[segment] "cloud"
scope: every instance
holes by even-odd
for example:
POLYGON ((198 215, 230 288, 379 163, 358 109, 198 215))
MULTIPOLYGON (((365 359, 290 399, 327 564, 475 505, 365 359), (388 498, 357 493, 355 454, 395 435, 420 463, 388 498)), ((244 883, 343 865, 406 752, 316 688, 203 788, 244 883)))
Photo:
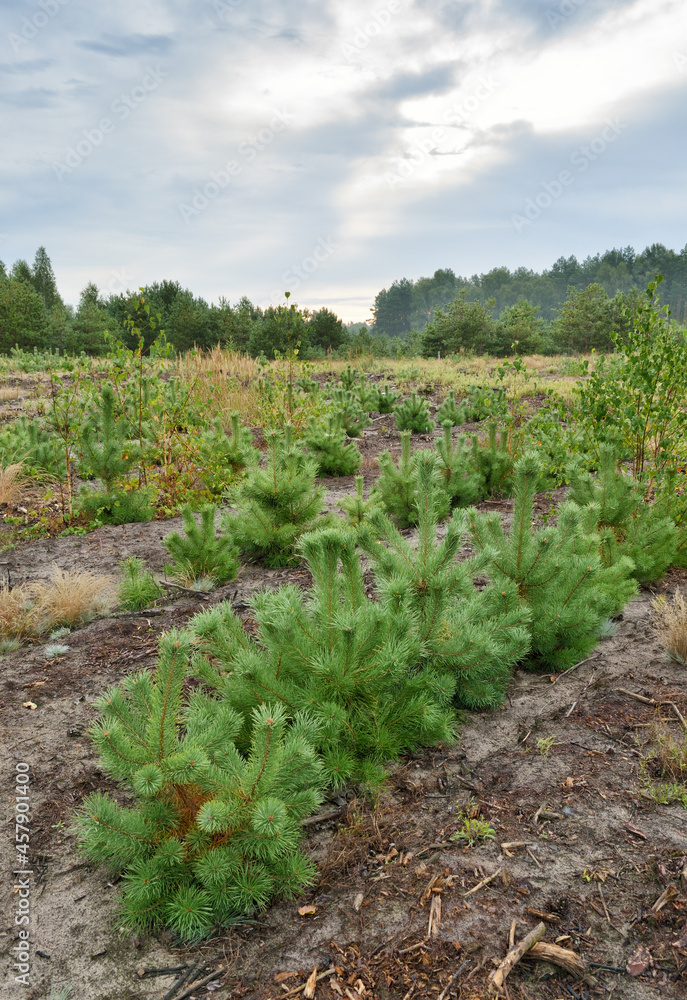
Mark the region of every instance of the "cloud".
POLYGON ((110 56, 132 58, 142 55, 160 55, 168 53, 173 45, 173 41, 170 37, 162 35, 143 35, 137 34, 122 36, 104 34, 97 40, 81 40, 76 43, 79 48, 110 56))

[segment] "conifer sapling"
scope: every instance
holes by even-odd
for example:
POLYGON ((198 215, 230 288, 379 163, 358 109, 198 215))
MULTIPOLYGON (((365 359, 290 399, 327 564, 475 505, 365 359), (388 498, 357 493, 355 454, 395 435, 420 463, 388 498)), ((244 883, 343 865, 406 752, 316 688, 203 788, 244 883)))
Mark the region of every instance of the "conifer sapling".
POLYGON ((216 508, 212 505, 205 505, 200 511, 200 524, 198 524, 190 506, 186 506, 182 512, 184 527, 184 535, 174 531, 164 539, 164 544, 173 559, 172 563, 165 566, 166 572, 184 586, 206 589, 221 585, 236 577, 239 566, 236 548, 231 538, 216 532, 216 508))
POLYGON ((396 421, 397 428, 402 431, 409 431, 414 434, 431 432, 435 426, 430 416, 426 401, 418 397, 414 392, 411 396, 395 407, 396 421))
POLYGON ((362 460, 362 456, 354 444, 347 442, 346 432, 343 428, 341 414, 335 413, 329 415, 326 428, 313 421, 306 436, 306 445, 318 462, 318 471, 320 475, 344 476, 353 475, 359 468, 362 460))

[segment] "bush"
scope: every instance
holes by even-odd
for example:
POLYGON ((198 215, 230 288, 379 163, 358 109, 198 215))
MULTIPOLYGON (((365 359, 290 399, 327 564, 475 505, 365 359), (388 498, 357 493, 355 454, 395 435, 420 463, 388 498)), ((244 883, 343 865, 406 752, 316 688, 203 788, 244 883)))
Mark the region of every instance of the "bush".
POLYGON ((292 896, 313 879, 313 868, 297 848, 301 837, 299 820, 314 810, 321 798, 322 771, 311 745, 318 728, 305 716, 297 717, 289 728, 283 707, 263 705, 250 714, 247 748, 241 753, 234 739, 244 720, 226 703, 200 692, 184 695, 189 647, 174 631, 162 638, 159 663, 154 676, 147 672, 127 678, 122 687, 109 692, 96 704, 104 717, 90 731, 105 771, 128 788, 133 804, 126 807, 99 792, 86 798, 78 814, 78 833, 81 849, 90 859, 123 873, 122 916, 127 924, 141 931, 166 926, 186 940, 198 939, 216 926, 226 926, 247 912, 263 909, 274 896, 292 896))
POLYGON ((326 429, 313 422, 306 436, 306 445, 318 462, 319 475, 346 476, 353 475, 359 468, 363 457, 353 443, 347 443, 346 433, 342 426, 341 416, 337 413, 329 416, 326 429))
POLYGON ((200 512, 200 525, 196 521, 191 506, 186 506, 182 512, 184 527, 184 536, 175 530, 162 541, 174 562, 165 566, 165 571, 173 578, 188 588, 201 585, 199 589, 210 589, 214 586, 220 586, 237 576, 239 565, 236 548, 231 538, 225 535, 218 535, 215 528, 216 510, 213 505, 205 505, 200 512))
POLYGON ((468 407, 464 404, 456 405, 453 391, 451 390, 447 396, 437 409, 436 414, 437 422, 442 425, 448 423, 452 426, 458 426, 464 423, 468 420, 468 407))
POLYGON ((477 501, 482 495, 484 484, 483 475, 476 469, 474 447, 468 443, 465 436, 461 434, 454 446, 452 438, 452 427, 449 420, 442 424, 443 432, 442 438, 435 444, 438 457, 437 471, 440 483, 449 500, 452 507, 468 505, 477 501))
POLYGON ((100 491, 85 487, 80 491, 77 502, 77 514, 85 516, 91 525, 104 524, 117 525, 131 523, 146 522, 154 519, 155 511, 152 500, 152 488, 116 489, 111 492, 100 491))

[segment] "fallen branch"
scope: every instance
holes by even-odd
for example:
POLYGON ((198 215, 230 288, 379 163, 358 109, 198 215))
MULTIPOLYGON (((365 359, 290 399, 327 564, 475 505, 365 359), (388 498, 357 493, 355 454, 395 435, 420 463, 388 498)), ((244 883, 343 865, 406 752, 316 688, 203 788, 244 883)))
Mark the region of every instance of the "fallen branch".
POLYGON ((540 922, 534 929, 509 951, 493 975, 491 980, 490 987, 495 990, 502 990, 505 980, 513 968, 540 939, 546 932, 546 923, 540 922))
POLYGON ((491 882, 501 874, 504 869, 500 868, 498 870, 478 883, 478 884, 471 889, 464 893, 464 898, 476 892, 491 882))
POLYGON ((584 980, 588 985, 592 986, 596 984, 594 977, 589 974, 587 965, 581 957, 574 952, 556 945, 543 942, 537 942, 530 949, 527 958, 549 962, 560 967, 584 980))

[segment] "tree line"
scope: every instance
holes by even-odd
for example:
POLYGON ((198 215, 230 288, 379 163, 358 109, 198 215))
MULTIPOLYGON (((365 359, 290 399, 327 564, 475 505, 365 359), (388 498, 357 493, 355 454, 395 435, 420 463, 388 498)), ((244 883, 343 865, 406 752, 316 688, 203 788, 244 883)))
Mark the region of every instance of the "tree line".
MULTIPOLYGON (((611 250, 579 262, 576 257, 562 258, 540 273, 524 268, 499 268, 468 278, 458 276, 450 269, 438 269, 431 278, 401 279, 376 294, 371 323, 346 324, 328 307, 313 311, 281 306, 258 307, 245 296, 233 304, 223 297, 211 304, 171 279, 153 283, 143 289, 144 298, 175 351, 222 346, 268 358, 297 347, 302 357, 339 356, 368 352, 381 356, 442 356, 462 352, 504 355, 512 352, 514 343, 521 353, 569 353, 612 349, 611 331, 622 333, 643 289, 657 273, 663 274, 662 299, 679 323, 687 320, 687 246, 679 253, 655 243, 638 255, 631 247, 611 250)), ((104 295, 92 281, 82 290, 77 307, 66 304, 61 297, 47 250, 40 246, 31 265, 20 259, 8 270, 0 260, 0 354, 19 349, 57 349, 72 354, 104 354, 108 349, 107 334, 128 344, 126 320, 138 308, 139 290, 104 295)))

